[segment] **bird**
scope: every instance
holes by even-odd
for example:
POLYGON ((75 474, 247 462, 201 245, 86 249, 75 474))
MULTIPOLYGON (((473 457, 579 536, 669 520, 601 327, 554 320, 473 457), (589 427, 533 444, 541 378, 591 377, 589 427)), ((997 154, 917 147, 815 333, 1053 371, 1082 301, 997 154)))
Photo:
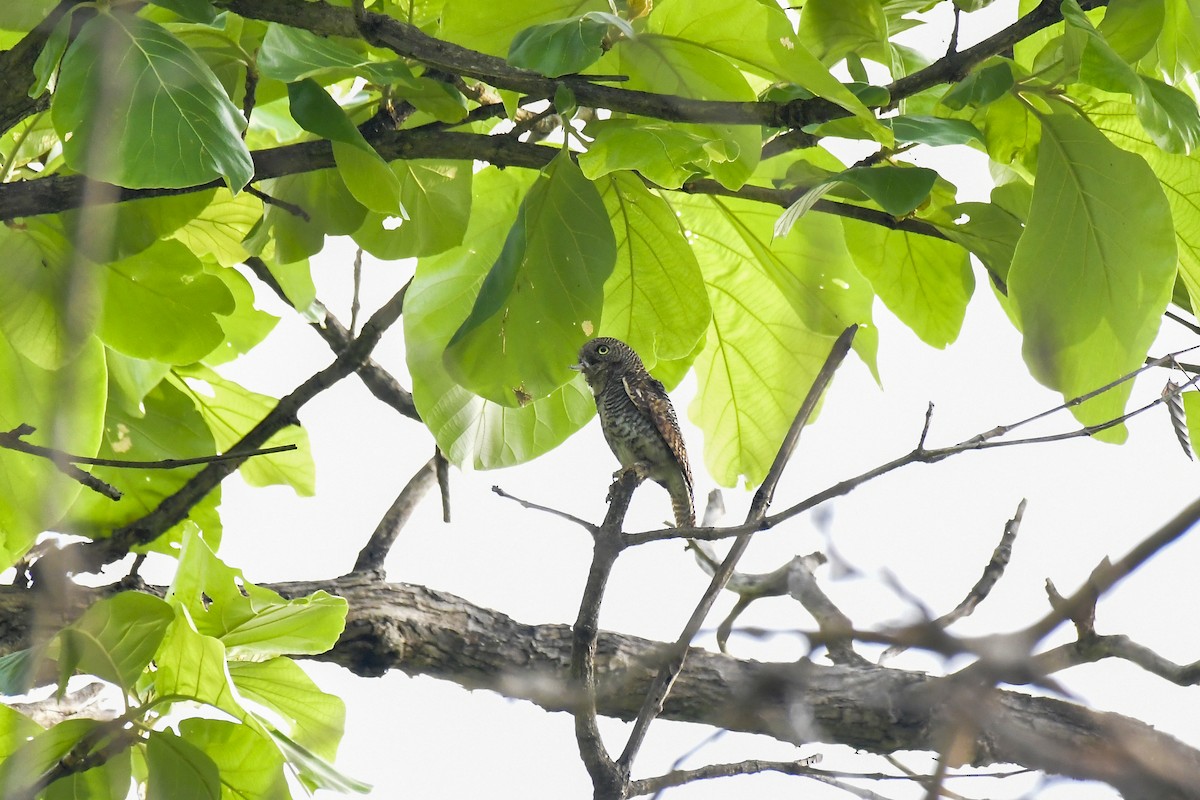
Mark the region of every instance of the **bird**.
POLYGON ((676 527, 694 527, 693 481, 682 433, 672 404, 661 382, 650 375, 637 353, 623 341, 609 337, 599 337, 585 343, 579 353, 579 362, 570 368, 582 373, 593 392, 604 437, 622 467, 614 475, 614 480, 626 471, 632 471, 641 479, 649 478, 666 489, 670 495, 676 527))

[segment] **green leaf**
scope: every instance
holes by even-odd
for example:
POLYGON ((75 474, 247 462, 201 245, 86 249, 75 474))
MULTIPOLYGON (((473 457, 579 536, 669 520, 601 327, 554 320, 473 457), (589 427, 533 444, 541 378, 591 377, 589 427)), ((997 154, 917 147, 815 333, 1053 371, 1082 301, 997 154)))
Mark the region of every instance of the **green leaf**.
POLYGON ((36 60, 33 69, 35 80, 28 93, 30 97, 37 98, 46 92, 68 44, 70 31, 73 23, 73 9, 69 9, 59 20, 52 30, 36 60))
MULTIPOLYGON (((0 412, 0 429, 11 430, 22 424, 32 425, 39 431, 28 440, 38 444, 51 444, 73 454, 93 455, 99 446, 107 393, 107 385, 103 346, 95 337, 89 337, 77 355, 56 371, 44 370, 20 355, 0 336, 0 412), (50 431, 55 436, 52 442, 45 440, 50 431), (69 394, 63 394, 63 386, 71 386, 69 394)), ((60 473, 48 460, 2 448, 0 452, 0 565, 8 567, 31 546, 36 536, 57 521, 80 493, 82 485, 60 473)))
POLYGON ((85 270, 72 270, 67 250, 68 245, 61 231, 42 217, 27 221, 23 229, 12 226, 0 226, 0 252, 4 252, 5 288, 0 294, 0 332, 19 353, 43 369, 55 370, 76 355, 91 337, 100 317, 100 302, 93 275, 85 270), (65 307, 70 298, 70 311, 65 307))
POLYGON ((206 274, 197 258, 178 240, 162 240, 143 252, 108 265, 104 271, 104 312, 99 331, 102 339, 112 347, 130 356, 178 364, 190 363, 201 359, 219 345, 225 337, 216 315, 228 314, 235 309, 234 300, 226 285, 217 277, 206 274))
POLYGON ((903 217, 917 208, 928 196, 938 176, 935 170, 917 167, 913 168, 883 165, 872 167, 857 167, 846 170, 837 176, 838 180, 852 185, 861 190, 885 211, 895 217, 903 217))
POLYGON ((1098 31, 1104 39, 1123 60, 1130 63, 1135 62, 1152 49, 1163 30, 1165 17, 1165 0, 1110 0, 1106 7, 1104 18, 1098 26, 1098 31))
POLYGON ((150 731, 145 747, 148 770, 146 785, 146 800, 221 800, 221 778, 216 764, 202 751, 185 739, 169 732, 150 731))
POLYGON ((774 236, 775 210, 763 204, 738 199, 694 198, 673 197, 671 202, 689 231, 692 244, 706 277, 713 267, 742 264, 744 269, 764 275, 776 285, 776 291, 808 330, 827 336, 836 336, 852 323, 863 326, 855 338, 854 350, 875 373, 878 334, 872 322, 873 294, 865 278, 857 271, 846 247, 842 223, 836 218, 822 214, 807 215, 796 222, 787 237, 774 236))
POLYGON ((34 780, 58 763, 84 737, 96 729, 101 724, 97 720, 75 718, 65 720, 44 731, 40 731, 31 740, 23 742, 9 756, 0 762, 0 784, 10 796, 28 793, 34 780))
POLYGON ((334 760, 344 732, 346 711, 344 700, 336 695, 321 691, 299 664, 288 658, 274 658, 263 661, 240 661, 229 664, 230 675, 240 695, 253 702, 261 705, 278 715, 286 722, 286 732, 292 740, 327 760, 334 760))
POLYGON ((288 264, 302 261, 323 250, 325 235, 350 235, 361 226, 367 212, 347 187, 339 170, 319 170, 312 172, 285 176, 260 183, 262 190, 273 198, 289 205, 269 204, 265 209, 261 223, 246 241, 246 247, 251 253, 279 263, 288 264), (303 216, 297 213, 296 208, 303 212, 303 216))
MULTIPOLYGON (((1158 181, 1143 159, 1117 148, 1087 121, 1071 114, 1045 116, 1032 208, 1009 272, 1009 298, 1025 335, 1022 352, 1033 376, 1070 399, 1102 386, 1140 366, 1155 336, 1173 286, 1176 256, 1169 206, 1158 181)), ((1082 424, 1103 423, 1121 414, 1132 387, 1128 382, 1071 409, 1082 424)), ((1126 432, 1123 425, 1096 435, 1106 441, 1123 441, 1126 432)))
POLYGON ((1154 49, 1144 60, 1151 67, 1142 71, 1160 70, 1173 85, 1180 85, 1189 80, 1200 68, 1200 0, 1183 0, 1166 4, 1162 30, 1154 49))
POLYGON ((212 23, 217 15, 216 11, 208 0, 150 0, 155 5, 170 9, 189 21, 204 23, 212 23))
POLYGON ((902 142, 917 142, 933 146, 957 145, 968 144, 973 141, 984 143, 983 135, 973 124, 965 120, 919 115, 900 115, 890 119, 891 126, 896 139, 902 142))
POLYGON ((344 795, 351 792, 365 794, 371 791, 371 785, 348 776, 336 769, 325 760, 290 739, 279 731, 272 731, 272 736, 286 757, 290 765, 297 770, 297 776, 303 785, 311 791, 324 789, 344 795))
POLYGON ((1005 283, 1016 246, 1023 230, 1023 223, 1019 218, 994 203, 968 202, 948 206, 944 210, 949 215, 956 218, 965 215, 967 219, 948 225, 936 223, 948 238, 968 249, 981 260, 990 273, 1005 283))
POLYGON ((1179 274, 1194 304, 1200 296, 1200 162, 1195 158, 1166 153, 1153 144, 1138 122, 1131 104, 1119 101, 1109 100, 1087 105, 1088 116, 1109 139, 1120 144, 1122 148, 1141 155, 1147 162, 1164 188, 1171 211, 1177 249, 1179 274))
POLYGON ((613 173, 599 184, 617 244, 616 265, 604 286, 604 306, 597 335, 610 335, 622 339, 637 351, 650 368, 660 360, 677 360, 692 354, 708 327, 711 314, 702 275, 695 256, 671 207, 659 196, 649 191, 641 180, 628 172, 613 173))
POLYGON ((547 168, 525 197, 500 255, 485 278, 470 314, 451 338, 443 359, 448 372, 461 385, 494 402, 514 406, 548 395, 573 377, 568 368, 587 336, 586 329, 597 324, 602 310, 604 280, 612 273, 617 249, 607 212, 595 186, 584 177, 565 150, 547 168))
MULTIPOLYGON (((207 456, 217 453, 212 435, 190 398, 168 382, 155 380, 155 385, 139 396, 128 396, 120 385, 111 385, 110 398, 104 421, 104 432, 98 456, 102 458, 146 461, 207 456)), ((93 492, 81 494, 61 523, 63 531, 98 538, 147 514, 204 467, 199 465, 170 470, 134 470, 109 467, 90 468, 93 475, 121 489, 124 495, 118 504, 93 492)), ((204 503, 192 510, 191 520, 206 522, 203 535, 214 547, 220 540, 221 528, 214 511, 219 491, 209 511, 213 519, 206 519, 204 503)), ((154 550, 176 556, 182 528, 177 525, 149 545, 154 550)), ((110 377, 116 384, 116 372, 126 367, 115 367, 120 357, 109 352, 110 377)))
POLYGON ((168 593, 168 601, 185 606, 197 632, 220 640, 229 658, 262 660, 285 654, 315 655, 326 651, 335 644, 344 627, 347 603, 320 590, 311 596, 286 600, 276 593, 247 581, 240 571, 229 567, 219 560, 208 545, 195 536, 185 536, 180 556, 180 568, 168 593))
POLYGON ((224 342, 204 357, 204 362, 210 366, 226 363, 248 352, 260 343, 273 329, 278 320, 275 316, 257 309, 254 305, 254 290, 248 281, 236 269, 205 264, 205 272, 219 279, 234 298, 234 308, 232 312, 216 318, 224 334, 224 342))
POLYGON ((356 242, 377 259, 388 260, 426 256, 445 251, 462 243, 471 212, 472 165, 467 161, 397 160, 390 165, 400 184, 400 205, 408 214, 403 220, 376 213, 368 213, 362 226, 352 235, 356 242))
POLYGON ((398 178, 358 130, 342 108, 314 80, 307 79, 287 85, 292 117, 305 129, 331 141, 336 162, 348 189, 368 209, 387 214, 404 213, 400 203, 400 186, 398 178))
MULTIPOLYGON (((6 705, 0 704, 0 763, 2 763, 28 739, 41 732, 41 728, 30 719, 6 705)), ((10 692, 5 687, 4 694, 21 694, 24 690, 10 692)), ((8 658, 15 654, 9 654, 3 657, 8 658)))
POLYGON ((579 165, 585 176, 593 180, 619 170, 635 170, 657 185, 669 189, 678 188, 697 173, 707 171, 713 159, 724 160, 727 154, 723 147, 713 147, 711 141, 695 132, 681 129, 678 125, 658 121, 620 118, 590 121, 585 131, 594 138, 587 151, 579 155, 579 165))
POLYGON ((1134 100, 1139 118, 1147 132, 1162 149, 1175 153, 1188 153, 1200 144, 1200 113, 1191 97, 1179 90, 1157 80, 1140 75, 1106 42, 1074 0, 1066 0, 1063 4, 1063 14, 1069 31, 1075 31, 1085 41, 1079 73, 1079 80, 1106 91, 1128 93, 1134 100))
POLYGON ((290 797, 283 771, 284 758, 273 742, 247 726, 222 720, 192 718, 180 721, 179 730, 184 740, 204 753, 218 769, 221 783, 234 797, 257 798, 261 800, 283 800, 290 797))
POLYGON ((127 800, 132 775, 131 756, 127 749, 108 755, 104 763, 82 772, 73 773, 52 783, 41 797, 45 800, 79 800, 83 798, 90 800, 127 800))
MULTIPOLYGON (((45 644, 12 652, 0 657, 0 693, 11 696, 26 693, 37 683, 38 673, 46 649, 45 644)), ((0 725, 0 763, 11 753, 16 744, 25 740, 24 734, 19 736, 10 729, 0 725), (10 734, 16 738, 4 738, 5 734, 10 734)), ((16 712, 11 712, 15 717, 30 723, 32 732, 40 730, 34 723, 16 712)), ((7 706, 0 706, 5 711, 10 711, 7 706)), ((22 726, 22 732, 28 733, 22 726)))
POLYGON ((86 610, 82 616, 58 633, 61 650, 59 661, 64 680, 77 670, 106 680, 129 692, 140 677, 156 651, 174 617, 171 607, 158 597, 134 591, 126 591, 96 602, 86 610))
POLYGON ((704 265, 713 317, 705 346, 693 365, 700 388, 689 409, 689 417, 704 430, 704 452, 707 468, 718 485, 733 486, 743 477, 749 487, 762 481, 790 424, 816 374, 827 355, 832 339, 806 329, 771 279, 752 266, 736 259, 704 265))
POLYGON ((881 62, 880 49, 888 40, 888 26, 880 0, 807 0, 800 18, 799 31, 800 41, 824 64, 833 65, 851 53, 872 57, 881 62))
POLYGON ((993 61, 971 73, 965 78, 952 86, 941 99, 941 104, 951 109, 960 110, 969 105, 978 107, 988 105, 1008 92, 1015 84, 1011 63, 1005 60, 995 59, 993 61))
POLYGON ((215 191, 209 203, 187 223, 171 233, 171 237, 183 243, 192 253, 201 258, 210 258, 227 267, 244 262, 249 255, 242 243, 263 212, 263 202, 248 193, 231 194, 227 189, 222 188, 215 191))
MULTIPOLYGON (((743 75, 732 63, 706 47, 665 35, 643 34, 631 40, 621 40, 602 63, 602 67, 630 77, 622 84, 624 88, 705 100, 754 101, 756 96, 743 75)), ((758 126, 688 124, 675 127, 710 141, 708 171, 727 188, 736 189, 746 181, 757 165, 760 157, 762 137, 758 126)))
POLYGON ((934 347, 943 348, 957 338, 975 284, 966 250, 954 243, 924 235, 888 229, 854 220, 845 220, 846 240, 859 271, 870 281, 875 291, 890 310, 925 342, 934 347))
POLYGON ((601 58, 604 53, 602 42, 608 33, 609 25, 586 14, 578 17, 531 26, 520 32, 512 39, 508 54, 508 63, 553 77, 579 72, 601 58))
POLYGON ((506 55, 510 44, 520 32, 532 26, 579 15, 589 11, 610 11, 609 4, 603 0, 529 0, 519 3, 480 3, 476 0, 446 0, 442 11, 440 36, 449 41, 477 50, 502 57, 506 55))
POLYGON ((69 166, 93 178, 132 188, 194 186, 222 177, 233 191, 240 190, 253 176, 253 163, 240 134, 246 122, 211 71, 198 56, 164 28, 148 20, 117 11, 101 13, 86 23, 64 55, 52 107, 54 125, 64 141, 64 156, 69 166))
POLYGON ((456 384, 443 367, 442 352, 467 313, 489 268, 499 256, 529 182, 528 174, 490 168, 474 176, 474 208, 463 245, 433 257, 421 259, 406 299, 403 321, 408 369, 412 377, 414 401, 423 420, 448 458, 456 464, 470 464, 481 470, 522 463, 554 448, 586 423, 596 412, 590 389, 575 380, 523 407, 512 408, 485 400, 456 384))
MULTIPOLYGON (((213 371, 201 365, 176 368, 171 378, 173 383, 192 399, 210 429, 220 452, 226 452, 275 407, 277 401, 265 395, 256 393, 223 378, 213 371)), ((306 431, 298 425, 290 425, 273 436, 262 446, 266 448, 287 444, 298 445, 295 450, 250 458, 238 468, 243 478, 250 486, 289 485, 301 496, 311 496, 315 490, 315 471, 306 431)))
POLYGON ((234 718, 261 727, 242 706, 231 685, 226 667, 226 655, 224 647, 218 639, 198 633, 189 623, 181 609, 171 624, 155 658, 154 689, 159 696, 178 695, 206 704, 225 712, 234 718))

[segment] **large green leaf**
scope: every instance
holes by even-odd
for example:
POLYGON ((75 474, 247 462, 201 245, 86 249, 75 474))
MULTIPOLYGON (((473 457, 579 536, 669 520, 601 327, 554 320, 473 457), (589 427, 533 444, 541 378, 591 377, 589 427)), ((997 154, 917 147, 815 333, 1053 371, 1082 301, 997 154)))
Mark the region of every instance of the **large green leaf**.
POLYGON ((242 242, 263 213, 262 201, 248 193, 233 195, 226 189, 222 188, 213 193, 210 202, 192 219, 172 233, 171 237, 183 243, 192 253, 201 258, 210 258, 227 267, 242 263, 249 256, 242 242))
POLYGON ((981 260, 990 273, 1001 281, 1006 281, 1015 248, 1023 230, 1022 220, 995 203, 969 202, 944 207, 944 211, 954 220, 953 224, 936 223, 948 238, 968 249, 981 260), (960 221, 957 217, 966 217, 960 221))
MULTIPOLYGON (((632 39, 623 39, 600 63, 599 68, 630 76, 621 86, 625 88, 706 100, 754 101, 756 96, 743 75, 730 61, 704 46, 665 35, 644 34, 632 39)), ((728 188, 739 188, 747 179, 759 162, 762 139, 760 127, 744 125, 707 125, 678 125, 681 130, 711 141, 707 149, 709 159, 708 168, 712 176, 728 188)))
POLYGON ((366 140, 338 103, 313 79, 305 79, 287 85, 292 117, 305 129, 332 142, 335 161, 348 189, 367 209, 386 214, 404 213, 400 201, 400 185, 397 177, 382 158, 366 140))
POLYGON ((290 798, 283 770, 284 758, 272 741, 263 737, 246 725, 220 720, 191 718, 181 721, 179 727, 183 740, 205 754, 218 769, 221 782, 228 797, 253 798, 260 800, 283 800, 290 798))
POLYGON ((221 343, 225 335, 216 315, 232 313, 235 307, 232 294, 219 278, 205 273, 199 260, 179 241, 161 240, 151 247, 137 254, 110 264, 104 270, 104 311, 99 333, 102 339, 113 348, 136 358, 152 359, 175 364, 187 364, 201 359, 221 343))
POLYGON ((44 800, 79 800, 83 798, 90 800, 127 800, 132 773, 130 751, 126 750, 106 755, 104 763, 81 772, 73 773, 52 783, 40 797, 44 800))
POLYGON ((95 276, 86 268, 72 270, 65 238, 56 225, 46 223, 43 218, 34 218, 21 228, 0 225, 0 252, 4 253, 5 288, 0 293, 0 332, 20 354, 43 369, 56 369, 76 354, 90 339, 100 317, 100 296, 94 284, 95 276))
MULTIPOLYGON (((37 444, 52 445, 73 454, 92 456, 99 446, 107 396, 107 385, 103 345, 94 337, 89 337, 76 356, 56 371, 43 370, 11 348, 5 337, 0 336, 0 421, 0 429, 11 430, 23 424, 32 425, 38 431, 28 440, 37 444)), ((83 489, 80 484, 62 474, 47 459, 0 448, 0 565, 9 566, 31 546, 36 536, 59 519, 83 489)))
POLYGON ((1194 100, 1182 91, 1160 81, 1140 75, 1122 56, 1115 51, 1090 21, 1074 0, 1063 2, 1064 19, 1070 31, 1083 41, 1079 79, 1105 91, 1129 93, 1134 100, 1139 118, 1146 130, 1158 145, 1169 152, 1186 153, 1200 145, 1200 116, 1194 100))
POLYGON ((145 747, 148 772, 146 783, 146 800, 220 800, 222 793, 221 777, 216 764, 201 750, 186 740, 170 732, 151 731, 145 747))
MULTIPOLYGON (((116 383, 118 356, 109 352, 111 398, 104 418, 104 432, 98 456, 102 458, 145 461, 208 456, 217 452, 213 436, 191 400, 168 381, 159 382, 139 397, 125 397, 126 390, 116 383)), ((97 477, 119 488, 124 494, 118 504, 93 492, 81 494, 60 525, 65 532, 97 537, 142 517, 175 492, 202 467, 198 465, 171 470, 135 470, 96 466, 89 471, 97 477)), ((219 487, 210 503, 207 498, 188 514, 192 523, 202 525, 204 538, 214 546, 220 541, 221 528, 214 508, 220 496, 219 487)), ((175 556, 185 521, 151 543, 150 548, 175 556)))
POLYGON ((809 0, 804 5, 798 29, 800 40, 823 64, 832 65, 852 54, 874 58, 881 63, 885 63, 883 46, 888 42, 888 25, 882 3, 878 0, 809 0))
POLYGON ((169 627, 155 659, 154 688, 159 696, 179 695, 216 708, 241 721, 256 725, 259 730, 263 730, 242 705, 231 684, 226 666, 226 655, 224 647, 218 639, 198 633, 189 622, 181 608, 169 627))
MULTIPOLYGON (((655 9, 649 20, 647 31, 700 44, 714 52, 742 63, 758 74, 771 79, 789 82, 836 103, 852 113, 872 137, 887 145, 892 143, 890 131, 880 123, 858 97, 832 75, 806 41, 803 29, 798 37, 782 6, 771 3, 751 2, 730 3, 723 0, 689 0, 689 2, 669 2, 655 9)), ((810 0, 805 6, 805 18, 814 4, 824 0, 810 0)), ((847 5, 838 1, 838 13, 844 17, 847 5)))
POLYGON ((1104 18, 1098 26, 1098 31, 1117 54, 1128 63, 1136 61, 1153 48, 1163 30, 1165 18, 1165 0, 1110 0, 1107 5, 1104 18))
POLYGON ((572 378, 569 368, 578 349, 598 323, 602 309, 604 282, 613 270, 616 246, 608 214, 595 186, 584 177, 565 150, 547 168, 524 199, 500 255, 485 277, 471 312, 451 338, 442 360, 457 383, 494 402, 514 406, 548 395, 572 378))
POLYGON ((870 281, 875 291, 893 313, 930 346, 942 348, 955 340, 961 328, 967 303, 974 289, 974 279, 966 249, 957 244, 930 236, 885 228, 855 220, 845 220, 846 239, 859 271, 870 281))
POLYGON ((502 57, 507 54, 510 43, 519 32, 536 24, 580 16, 589 11, 610 11, 609 4, 603 0, 528 0, 518 3, 481 3, 476 0, 447 0, 444 5, 441 21, 440 37, 461 45, 502 57))
POLYGON ((772 280, 752 263, 727 258, 704 266, 713 316, 705 346, 694 364, 700 390, 689 408, 689 417, 704 430, 704 460, 712 477, 719 485, 734 486, 742 477, 749 486, 760 484, 832 343, 832 337, 816 334, 804 326, 772 280))
POLYGON ((174 617, 171 607, 158 597, 140 592, 127 591, 99 601, 88 608, 81 617, 57 634, 61 650, 58 659, 62 674, 62 684, 75 670, 94 675, 117 685, 129 692, 140 677, 154 655, 174 617))
POLYGON ((16 748, 11 755, 0 762, 0 785, 8 796, 25 795, 37 778, 54 766, 84 737, 96 729, 100 724, 98 720, 74 718, 65 720, 36 735, 16 748))
POLYGON ((855 338, 855 351, 875 373, 878 331, 872 323, 873 294, 865 278, 858 272, 847 250, 840 220, 812 213, 801 218, 786 237, 774 238, 773 233, 776 211, 771 207, 745 200, 679 196, 672 198, 672 206, 679 212, 707 279, 710 269, 740 266, 768 277, 776 286, 779 294, 809 331, 833 337, 853 323, 863 326, 855 338))
POLYGON ((497 468, 527 461, 557 446, 586 423, 596 411, 589 389, 576 380, 522 407, 513 408, 488 401, 457 385, 443 367, 442 352, 465 316, 489 268, 499 256, 518 211, 520 200, 528 185, 528 174, 491 168, 474 176, 474 208, 463 245, 433 257, 421 259, 406 299, 403 318, 407 363, 412 376, 414 401, 423 420, 448 458, 457 464, 470 464, 479 469, 497 468))
POLYGON ((670 189, 678 188, 697 173, 709 170, 713 159, 720 161, 726 160, 726 151, 724 147, 699 134, 665 122, 649 120, 618 118, 591 121, 586 132, 594 138, 587 151, 579 155, 579 164, 585 176, 593 180, 618 170, 635 170, 659 186, 670 189))
POLYGON ((300 665, 291 659, 281 657, 260 661, 238 661, 229 664, 229 672, 239 693, 248 700, 261 705, 278 715, 286 722, 286 732, 292 740, 327 760, 334 760, 344 732, 346 709, 344 701, 336 695, 324 692, 317 686, 300 665))
POLYGON ((659 196, 649 191, 641 180, 629 173, 613 173, 600 182, 601 196, 608 211, 617 244, 616 266, 604 286, 604 308, 597 334, 614 336, 630 344, 651 368, 660 360, 677 360, 693 353, 708 326, 711 314, 703 279, 696 258, 671 207, 659 196))
POLYGON ((910 213, 928 198, 938 176, 935 170, 925 168, 882 165, 874 167, 855 167, 848 169, 836 176, 837 180, 847 183, 861 190, 889 214, 896 217, 902 217, 910 213))
POLYGON ((288 264, 301 261, 323 250, 325 235, 349 235, 361 226, 367 212, 350 191, 338 170, 320 170, 313 172, 290 175, 262 182, 261 187, 269 196, 289 205, 268 204, 258 226, 245 241, 249 251, 266 259, 288 264))
POLYGON ((375 257, 386 260, 434 255, 462 243, 471 213, 472 162, 456 161, 396 160, 389 166, 400 182, 400 204, 407 214, 402 220, 377 213, 368 213, 363 224, 353 235, 356 242, 375 257))
MULTIPOLYGON (((171 378, 174 384, 192 399, 212 433, 219 451, 226 452, 275 407, 277 400, 249 390, 224 378, 200 364, 176 369, 171 378)), ((248 459, 239 468, 242 478, 251 486, 289 485, 301 496, 311 496, 315 490, 315 471, 306 431, 298 425, 290 425, 272 436, 263 446, 270 447, 286 444, 295 444, 297 449, 248 459)))
POLYGON ((1087 104, 1087 115, 1108 138, 1123 149, 1139 154, 1145 159, 1162 185, 1170 208, 1178 253, 1179 274, 1188 290, 1194 308, 1200 307, 1200 160, 1195 155, 1185 157, 1164 152, 1154 144, 1140 126, 1131 103, 1114 100, 1106 100, 1087 104))
POLYGON ((551 77, 579 72, 599 59, 604 53, 603 42, 609 31, 609 24, 602 19, 586 14, 581 16, 532 26, 518 33, 512 40, 508 54, 508 61, 516 66, 536 71, 551 77))
POLYGON ((92 177, 132 188, 193 186, 222 177, 232 190, 240 190, 253 176, 253 163, 240 135, 246 122, 205 63, 190 49, 158 24, 121 11, 102 12, 85 24, 64 56, 51 111, 56 129, 65 140, 64 153, 68 165, 92 177))
MULTIPOLYGON (((1029 219, 1015 253, 1009 275, 1009 296, 1024 333, 1023 355, 1034 377, 1070 398, 1089 392, 1140 366, 1156 334, 1175 279, 1176 250, 1169 207, 1161 186, 1143 159, 1113 146, 1091 123, 1071 113, 1044 116, 1037 177, 1029 219)), ((1071 410, 1081 422, 1092 425, 1120 416, 1133 386, 1127 382, 1071 410)), ((1107 441, 1122 441, 1126 433, 1123 425, 1100 434, 1107 441)))
POLYGON ((322 591, 307 597, 286 600, 276 593, 247 581, 239 570, 227 566, 215 555, 207 544, 195 536, 185 536, 179 557, 180 567, 167 595, 167 600, 185 607, 196 630, 201 634, 219 639, 229 657, 261 660, 285 654, 313 655, 327 651, 337 640, 343 630, 347 605, 344 599, 331 596, 322 591))

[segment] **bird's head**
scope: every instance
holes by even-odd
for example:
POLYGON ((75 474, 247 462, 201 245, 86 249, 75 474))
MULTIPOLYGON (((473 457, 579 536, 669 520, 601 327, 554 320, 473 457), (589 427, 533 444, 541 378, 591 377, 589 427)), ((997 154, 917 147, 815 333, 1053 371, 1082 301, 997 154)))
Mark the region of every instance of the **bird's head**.
POLYGON ((644 368, 640 359, 632 348, 620 340, 609 337, 600 337, 588 341, 580 350, 578 364, 571 365, 571 369, 582 372, 593 389, 599 390, 605 383, 609 375, 622 369, 644 368))

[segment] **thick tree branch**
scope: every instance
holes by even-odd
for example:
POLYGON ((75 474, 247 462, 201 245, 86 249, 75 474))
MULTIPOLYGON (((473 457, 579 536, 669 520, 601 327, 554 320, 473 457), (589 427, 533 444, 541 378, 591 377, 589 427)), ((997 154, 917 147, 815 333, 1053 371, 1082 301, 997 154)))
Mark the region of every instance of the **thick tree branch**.
MULTIPOLYGON (((298 597, 323 589, 350 601, 346 629, 338 645, 318 659, 338 664, 362 676, 378 676, 392 669, 448 680, 469 689, 488 689, 556 711, 570 711, 578 704, 570 674, 573 633, 568 625, 526 625, 455 596, 413 585, 384 583, 368 575, 349 575, 331 581, 301 582, 271 586, 285 596, 298 597)), ((809 663, 768 664, 692 649, 663 711, 663 717, 762 734, 798 744, 817 742, 838 743, 875 753, 935 749, 947 707, 946 678, 883 668, 858 669, 809 663)), ((1057 700, 980 687, 973 697, 978 726, 964 764, 1014 763, 1053 774, 1109 783, 1130 798, 1200 799, 1200 753, 1139 721, 1057 700)), ((662 643, 601 631, 596 648, 597 711, 605 716, 633 719, 668 647, 662 643)), ((0 596, 0 653, 26 646, 38 596, 33 591, 3 585, 0 596)), ((74 613, 81 611, 105 589, 80 592, 74 613)))

